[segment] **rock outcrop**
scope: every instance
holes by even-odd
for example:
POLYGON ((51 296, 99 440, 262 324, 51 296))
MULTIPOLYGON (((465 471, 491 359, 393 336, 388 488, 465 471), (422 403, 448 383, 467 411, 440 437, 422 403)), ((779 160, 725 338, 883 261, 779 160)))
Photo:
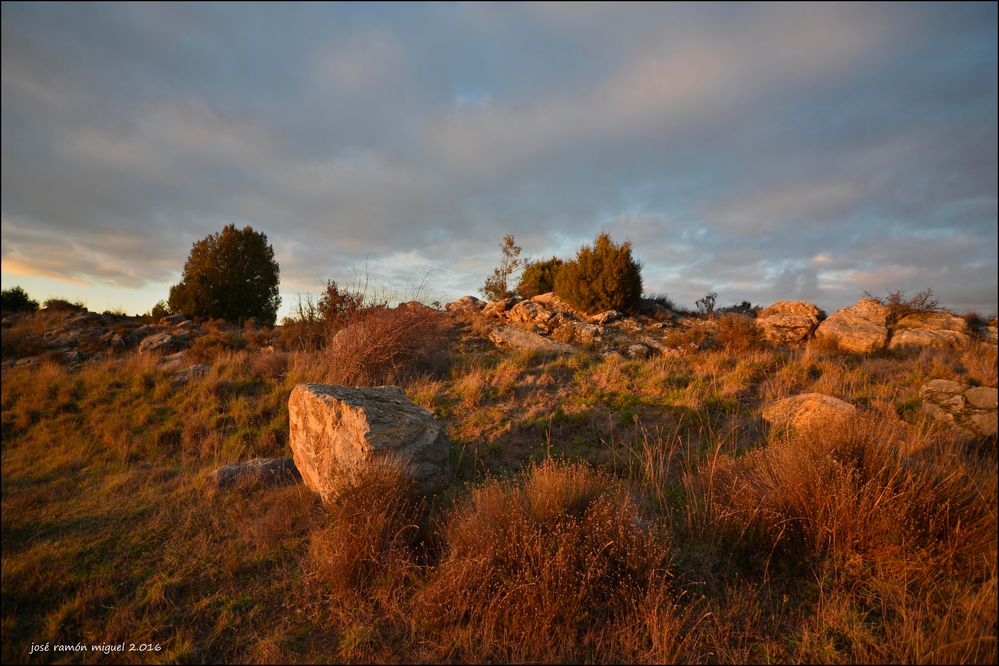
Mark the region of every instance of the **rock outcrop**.
POLYGON ((355 388, 335 385, 305 384, 294 389, 289 400, 290 442, 296 464, 306 485, 315 491, 326 501, 330 501, 364 469, 387 463, 402 465, 404 472, 424 493, 442 489, 451 479, 449 460, 450 442, 444 430, 429 411, 412 403, 398 386, 355 388))
POLYGON ((778 400, 766 406, 762 412, 762 418, 774 427, 784 427, 799 431, 804 431, 826 426, 834 427, 847 421, 856 414, 856 409, 852 404, 828 395, 817 393, 807 393, 778 400))
POLYGON ((519 348, 542 352, 555 353, 573 353, 576 348, 568 344, 554 341, 532 332, 518 329, 511 326, 502 326, 490 332, 489 337, 496 345, 507 345, 519 348))
POLYGON ((999 391, 993 387, 971 387, 951 380, 935 379, 923 385, 919 391, 923 401, 922 409, 933 421, 951 426, 969 435, 982 437, 995 436, 997 432, 997 398, 999 391))
POLYGON ((755 321, 765 339, 773 344, 790 346, 805 343, 823 317, 823 312, 816 306, 805 301, 778 301, 763 310, 755 321))
POLYGON ((862 299, 852 306, 837 311, 819 324, 815 331, 815 339, 843 351, 863 354, 872 353, 884 349, 889 335, 888 325, 889 309, 873 299, 862 299))
POLYGON ((466 295, 445 305, 445 310, 449 312, 479 312, 486 306, 485 302, 472 295, 466 295))
POLYGON ((894 326, 892 337, 888 345, 889 349, 932 347, 937 348, 959 347, 967 344, 970 339, 968 323, 961 317, 945 312, 927 312, 910 314, 901 318, 894 326))

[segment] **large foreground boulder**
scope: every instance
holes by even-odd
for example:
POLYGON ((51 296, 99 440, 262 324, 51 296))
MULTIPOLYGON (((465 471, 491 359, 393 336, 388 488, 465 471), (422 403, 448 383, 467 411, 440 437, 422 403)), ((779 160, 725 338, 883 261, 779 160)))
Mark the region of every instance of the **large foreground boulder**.
POLYGON ((307 384, 296 386, 289 400, 290 442, 296 465, 306 485, 317 492, 326 501, 331 501, 363 469, 387 463, 402 465, 404 473, 424 492, 434 492, 444 487, 451 478, 449 459, 450 443, 444 430, 429 411, 412 403, 398 386, 354 388, 336 385, 307 384))
POLYGON ((889 309, 873 299, 862 299, 852 306, 838 310, 815 329, 815 340, 833 346, 842 351, 865 354, 882 350, 888 341, 888 327, 889 309))
POLYGON ((803 301, 778 301, 763 310, 755 321, 765 339, 773 344, 789 346, 806 342, 823 316, 823 312, 813 304, 803 301))
POLYGON ((856 414, 856 409, 852 404, 828 395, 817 393, 807 393, 778 400, 765 407, 762 412, 762 418, 774 427, 783 427, 801 431, 824 427, 835 427, 843 424, 856 414))

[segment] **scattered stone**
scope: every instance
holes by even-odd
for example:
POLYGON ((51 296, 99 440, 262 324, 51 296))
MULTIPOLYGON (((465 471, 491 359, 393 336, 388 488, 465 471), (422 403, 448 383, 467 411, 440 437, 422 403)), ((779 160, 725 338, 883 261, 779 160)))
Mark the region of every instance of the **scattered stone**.
POLYGON ((183 342, 177 337, 165 331, 160 333, 154 334, 143 338, 138 347, 138 352, 159 352, 164 353, 171 352, 183 346, 183 342))
POLYGON ((184 322, 190 321, 189 317, 182 313, 177 313, 162 317, 159 321, 159 325, 170 326, 180 324, 184 322))
POLYGON ((507 319, 512 323, 533 323, 545 327, 550 324, 556 316, 556 313, 541 305, 532 301, 521 301, 517 303, 506 312, 507 319))
POLYGON ((852 404, 828 395, 817 393, 807 393, 778 400, 765 407, 762 412, 762 418, 774 427, 787 427, 794 430, 803 431, 825 426, 830 426, 847 421, 856 414, 856 409, 852 404))
POLYGON ((166 370, 176 370, 182 368, 185 362, 186 352, 184 351, 180 351, 164 357, 160 365, 161 369, 166 370))
POLYGON ((862 299, 852 306, 839 310, 819 324, 815 331, 815 340, 833 345, 842 351, 866 354, 882 350, 885 346, 888 338, 887 324, 889 309, 872 299, 862 299))
POLYGON ((579 322, 571 319, 561 319, 551 335, 552 339, 560 342, 584 344, 590 344, 600 339, 603 334, 603 329, 597 325, 579 322))
POLYGON ((640 344, 630 344, 626 350, 626 354, 629 358, 636 359, 646 359, 650 354, 650 349, 644 345, 640 344))
POLYGON ((615 310, 610 310, 600 313, 589 318, 589 321, 594 324, 600 325, 604 325, 620 319, 622 314, 615 310))
POLYGON ((293 458, 255 458, 245 462, 226 465, 210 472, 205 477, 218 488, 230 487, 240 481, 259 483, 268 486, 275 486, 301 482, 302 477, 295 464, 293 458))
POLYGON ((173 376, 173 381, 174 385, 179 386, 186 384, 195 379, 203 377, 210 371, 211 366, 203 364, 197 364, 178 371, 173 376))
POLYGON ((132 330, 124 339, 125 346, 129 347, 137 345, 146 337, 162 331, 162 327, 155 325, 144 325, 132 330))
POLYGON ((579 312, 552 292, 538 295, 530 299, 533 302, 543 306, 552 311, 574 319, 578 319, 582 318, 579 312))
POLYGON ((506 345, 543 352, 562 353, 571 353, 577 350, 571 345, 553 341, 535 333, 520 330, 510 326, 501 326, 489 333, 489 339, 498 345, 506 345))
POLYGON ((482 311, 483 314, 489 316, 500 316, 513 306, 518 300, 512 297, 511 297, 491 302, 485 305, 482 311))
POLYGON ((979 409, 989 409, 996 410, 999 406, 999 390, 994 387, 973 387, 964 392, 964 396, 969 406, 979 409))
POLYGON ((445 309, 449 312, 464 311, 473 311, 477 312, 482 310, 486 306, 485 302, 472 295, 466 295, 445 305, 445 309))
POLYGON ((773 344, 791 346, 806 342, 824 315, 821 309, 810 303, 803 301, 778 301, 763 310, 755 321, 757 325, 761 330, 765 339, 773 344))
POLYGON ((449 460, 450 443, 444 430, 429 411, 412 403, 398 386, 355 388, 333 385, 308 384, 296 386, 289 400, 290 444, 293 451, 295 464, 301 473, 304 483, 328 502, 360 471, 387 462, 398 462, 423 492, 432 492, 442 489, 451 479, 449 460))
POLYGON ((920 395, 923 400, 922 411, 934 421, 953 427, 969 435, 983 437, 996 436, 997 426, 997 389, 993 387, 970 387, 958 382, 941 379, 934 379, 921 386, 920 395))

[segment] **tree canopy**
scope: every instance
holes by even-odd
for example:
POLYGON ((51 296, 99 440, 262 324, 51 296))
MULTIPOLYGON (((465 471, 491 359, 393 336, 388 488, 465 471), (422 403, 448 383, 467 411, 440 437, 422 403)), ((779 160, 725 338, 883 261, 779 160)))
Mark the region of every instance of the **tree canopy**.
POLYGON ((220 232, 210 235, 194 244, 185 265, 181 282, 171 288, 168 302, 171 310, 197 317, 219 318, 240 323, 251 317, 262 323, 273 324, 281 301, 278 291, 279 267, 274 258, 274 252, 265 235, 248 226, 241 230, 230 224, 220 232))

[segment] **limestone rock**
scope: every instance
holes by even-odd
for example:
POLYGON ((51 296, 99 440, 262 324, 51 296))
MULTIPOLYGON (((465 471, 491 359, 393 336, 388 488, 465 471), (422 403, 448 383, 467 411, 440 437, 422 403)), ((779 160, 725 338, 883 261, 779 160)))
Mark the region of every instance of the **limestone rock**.
POLYGON ((537 295, 530 299, 533 302, 543 306, 552 311, 560 314, 572 317, 577 319, 582 318, 579 312, 552 292, 537 295))
POLYGON ((997 412, 997 391, 996 387, 969 387, 961 383, 942 379, 934 379, 921 386, 920 395, 923 400, 922 411, 932 420, 960 430, 967 434, 984 437, 996 436, 997 412))
POLYGON ((517 329, 510 326, 502 326, 488 333, 491 341, 498 345, 506 345, 543 352, 560 353, 571 353, 576 351, 574 347, 568 344, 556 342, 534 333, 517 329))
POLYGON ((997 399, 999 392, 996 387, 973 387, 964 392, 964 396, 969 406, 979 409, 989 409, 996 410, 999 405, 997 399))
POLYGON ((774 344, 789 346, 805 342, 809 337, 823 316, 823 312, 813 304, 803 301, 778 301, 763 310, 755 321, 757 325, 761 330, 765 339, 774 344))
POLYGON ((482 310, 483 315, 500 317, 517 302, 517 299, 511 297, 491 302, 485 305, 482 310))
POLYGON ((615 310, 609 310, 602 313, 597 314, 590 317, 588 321, 601 326, 620 319, 622 314, 615 310))
POLYGON ((896 324, 892 338, 888 345, 889 349, 932 347, 937 348, 959 347, 969 343, 970 337, 967 322, 962 318, 946 312, 928 312, 911 314, 901 318, 896 324))
POLYGON ((446 311, 451 312, 467 311, 474 312, 480 311, 486 306, 485 302, 472 295, 466 295, 445 305, 446 311))
POLYGON ((183 341, 171 334, 164 331, 143 338, 138 347, 138 352, 158 352, 165 353, 174 351, 185 345, 183 341))
POLYGON ((306 485, 317 492, 326 501, 331 501, 361 470, 387 463, 401 463, 405 472, 424 493, 441 490, 451 478, 449 459, 450 443, 443 429, 430 412, 412 403, 398 386, 355 388, 335 385, 305 384, 294 389, 289 400, 290 442, 296 464, 306 485))
POLYGON ((580 322, 570 319, 562 319, 561 316, 556 326, 551 335, 552 340, 568 343, 589 344, 599 340, 603 333, 602 327, 592 324, 580 322))
POLYGON ((209 365, 201 364, 197 364, 178 371, 173 376, 173 383, 178 386, 183 385, 194 379, 206 376, 211 368, 209 365))
POLYGON ((800 431, 808 430, 824 426, 834 427, 852 418, 856 413, 856 409, 852 404, 828 395, 817 393, 807 393, 778 400, 765 407, 762 412, 763 419, 775 427, 786 427, 800 431))
POLYGON ((521 301, 517 303, 506 312, 507 319, 513 323, 533 323, 543 327, 547 326, 556 317, 556 313, 542 305, 531 301, 521 301))
POLYGON ((226 465, 208 473, 205 477, 218 488, 223 488, 233 485, 239 481, 254 482, 261 483, 267 486, 274 486, 301 482, 302 478, 292 458, 255 458, 245 462, 226 465))
POLYGON ((884 348, 888 338, 888 330, 887 325, 889 309, 872 299, 863 299, 852 306, 839 310, 818 325, 815 331, 815 339, 832 345, 843 351, 858 353, 873 353, 884 348))
POLYGON ((190 320, 188 316, 182 313, 177 313, 162 317, 161 317, 158 324, 165 326, 173 326, 190 320))

